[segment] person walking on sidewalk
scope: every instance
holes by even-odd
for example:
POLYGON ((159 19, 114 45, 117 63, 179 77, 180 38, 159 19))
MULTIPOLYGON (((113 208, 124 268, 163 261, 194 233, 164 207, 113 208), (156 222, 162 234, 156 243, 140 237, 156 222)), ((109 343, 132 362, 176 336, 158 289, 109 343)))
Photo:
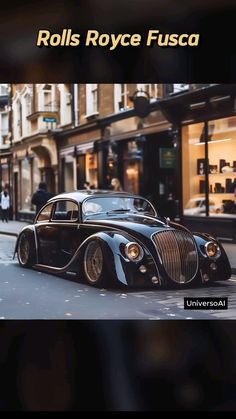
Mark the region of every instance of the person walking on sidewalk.
POLYGON ((9 219, 9 218, 10 198, 7 189, 5 189, 5 190, 1 192, 1 208, 2 222, 6 221, 7 223, 9 219))
POLYGON ((32 202, 32 204, 36 206, 36 215, 37 215, 39 211, 53 195, 53 194, 47 191, 47 187, 45 182, 40 182, 37 191, 33 194, 31 202, 32 202))
POLYGON ((111 182, 111 186, 114 191, 118 192, 122 192, 123 190, 123 188, 119 179, 117 178, 112 178, 111 182))

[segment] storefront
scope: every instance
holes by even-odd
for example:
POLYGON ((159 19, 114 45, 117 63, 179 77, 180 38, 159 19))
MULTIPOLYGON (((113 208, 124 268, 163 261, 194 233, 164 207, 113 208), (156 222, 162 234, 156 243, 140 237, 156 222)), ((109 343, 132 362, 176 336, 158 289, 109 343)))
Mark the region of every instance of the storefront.
POLYGON ((236 217, 236 115, 231 117, 221 118, 200 123, 187 125, 182 128, 182 175, 183 179, 182 190, 183 218, 186 224, 196 224, 203 223, 205 231, 211 232, 220 237, 236 239, 235 229, 236 217), (203 222, 207 219, 207 223, 203 222))
POLYGON ((119 139, 103 143, 104 154, 105 188, 110 187, 112 177, 118 177, 125 191, 130 193, 139 194, 145 197, 151 201, 162 216, 174 218, 179 214, 179 198, 180 194, 178 178, 179 176, 178 164, 179 152, 177 145, 174 140, 172 128, 162 127, 165 129, 152 133, 137 132, 133 137, 125 139, 119 139))
MULTIPOLYGON (((172 204, 172 200, 178 199, 179 190, 175 190, 174 185, 176 183, 177 161, 177 147, 173 140, 173 132, 170 124, 158 108, 158 104, 156 102, 151 109, 149 115, 144 118, 140 118, 132 112, 118 115, 114 115, 104 119, 103 124, 108 123, 105 130, 106 135, 101 143, 99 150, 103 150, 103 179, 102 186, 109 189, 112 177, 118 177, 125 191, 145 196, 153 202, 153 203, 162 214, 168 216, 165 210, 170 202, 169 208, 172 204)), ((173 208, 171 212, 173 215, 173 208)))
POLYGON ((23 151, 19 151, 13 155, 13 195, 12 199, 13 203, 13 210, 15 218, 19 220, 31 221, 34 217, 35 211, 31 203, 32 194, 36 191, 41 180, 41 174, 39 168, 39 161, 36 155, 28 155, 23 151))
POLYGON ((179 167, 180 179, 180 216, 181 222, 193 231, 202 231, 226 240, 236 241, 236 198, 235 194, 236 176, 236 85, 211 85, 207 88, 200 89, 194 92, 179 95, 163 102, 162 106, 165 113, 174 126, 177 127, 179 133, 180 155, 179 167))
POLYGON ((27 221, 32 221, 35 215, 35 208, 32 204, 31 201, 33 193, 37 190, 40 182, 45 182, 47 186, 47 190, 55 194, 57 190, 57 158, 56 145, 54 139, 37 136, 31 139, 30 143, 23 143, 15 144, 12 161, 12 184, 13 188, 12 197, 14 217, 18 220, 27 221))

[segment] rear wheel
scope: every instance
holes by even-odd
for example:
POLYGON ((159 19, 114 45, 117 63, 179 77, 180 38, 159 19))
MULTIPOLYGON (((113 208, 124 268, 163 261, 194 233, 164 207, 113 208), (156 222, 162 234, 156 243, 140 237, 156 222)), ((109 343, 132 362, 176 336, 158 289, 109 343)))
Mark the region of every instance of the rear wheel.
POLYGON ((25 233, 22 233, 19 239, 17 247, 17 254, 18 260, 21 266, 26 267, 32 267, 35 262, 35 247, 31 236, 29 233, 23 232, 25 233))

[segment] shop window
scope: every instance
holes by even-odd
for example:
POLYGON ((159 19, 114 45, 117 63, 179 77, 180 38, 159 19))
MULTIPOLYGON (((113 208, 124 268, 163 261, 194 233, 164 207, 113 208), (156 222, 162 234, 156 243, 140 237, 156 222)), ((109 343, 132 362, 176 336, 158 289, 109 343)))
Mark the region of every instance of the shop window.
POLYGON ((234 183, 236 186, 236 132, 235 117, 227 118, 215 120, 209 122, 208 154, 209 162, 209 191, 214 201, 213 206, 209 205, 209 214, 212 215, 216 213, 220 216, 227 216, 230 214, 236 216, 236 198, 234 195, 234 183))
POLYGON ((234 185, 236 185, 236 132, 235 117, 227 118, 209 121, 205 128, 203 123, 185 126, 182 131, 182 146, 183 188, 183 211, 185 216, 216 216, 221 217, 236 216, 236 198, 234 195, 234 185))
POLYGON ((98 185, 98 181, 97 176, 98 178, 97 169, 97 155, 94 153, 87 153, 85 157, 85 161, 86 181, 90 183, 90 187, 91 187, 96 189, 98 185))
POLYGON ((26 210, 30 210, 31 208, 31 168, 29 160, 26 158, 21 161, 21 184, 23 185, 21 189, 21 205, 22 209, 26 210))
POLYGON ((71 157, 71 161, 65 161, 64 168, 64 180, 65 190, 66 192, 70 192, 74 190, 74 164, 72 159, 71 157))
POLYGON ((131 193, 139 194, 139 178, 141 167, 141 155, 136 141, 129 141, 126 146, 124 154, 124 190, 131 193))
POLYGON ((33 190, 36 191, 39 185, 41 179, 41 175, 40 171, 38 167, 39 167, 39 160, 36 156, 32 159, 32 163, 33 179, 33 190))
POLYGON ((1 183, 0 185, 2 189, 8 184, 10 183, 9 174, 10 176, 10 169, 9 164, 10 166, 10 161, 6 159, 1 159, 0 162, 0 175, 1 183))
POLYGON ((132 193, 138 194, 139 192, 139 164, 136 160, 136 162, 126 162, 125 165, 125 178, 124 185, 125 191, 132 193))
POLYGON ((206 215, 205 195, 206 191, 205 168, 204 126, 204 123, 197 124, 194 124, 184 127, 182 131, 182 153, 183 161, 182 159, 183 177, 183 201, 184 215, 200 215, 202 216, 206 215))

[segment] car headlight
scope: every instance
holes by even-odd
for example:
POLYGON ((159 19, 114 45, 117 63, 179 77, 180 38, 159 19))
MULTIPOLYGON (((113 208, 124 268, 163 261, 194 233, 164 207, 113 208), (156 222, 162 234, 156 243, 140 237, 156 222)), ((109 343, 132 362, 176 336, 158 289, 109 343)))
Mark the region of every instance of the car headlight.
POLYGON ((209 258, 217 259, 220 255, 221 254, 220 249, 217 243, 213 242, 207 242, 205 245, 206 253, 209 258))
POLYGON ((138 243, 134 242, 129 242, 131 243, 126 244, 125 249, 125 253, 128 259, 134 262, 138 262, 141 261, 144 255, 144 252, 142 248, 138 243))

